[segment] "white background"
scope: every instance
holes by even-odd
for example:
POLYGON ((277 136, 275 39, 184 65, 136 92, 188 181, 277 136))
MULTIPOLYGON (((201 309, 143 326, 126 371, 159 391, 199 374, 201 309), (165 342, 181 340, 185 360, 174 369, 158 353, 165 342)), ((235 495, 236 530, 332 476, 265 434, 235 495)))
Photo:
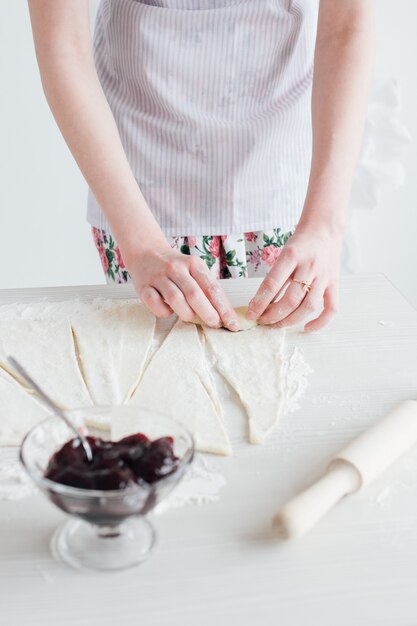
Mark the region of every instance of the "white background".
MULTIPOLYGON (((1 250, 0 288, 87 284, 104 283, 98 256, 93 246, 89 227, 85 220, 86 186, 57 128, 43 96, 34 52, 26 0, 2 2, 2 18, 0 22, 0 74, 1 78, 0 121, 0 233, 1 250)), ((402 94, 403 106, 400 118, 414 139, 402 158, 406 171, 406 179, 402 188, 385 190, 379 207, 371 211, 354 210, 351 217, 351 230, 358 252, 355 270, 362 272, 383 272, 417 307, 417 246, 415 242, 417 231, 417 42, 414 28, 417 20, 417 2, 413 0, 377 0, 377 18, 378 54, 376 76, 382 80, 396 78, 402 94)))

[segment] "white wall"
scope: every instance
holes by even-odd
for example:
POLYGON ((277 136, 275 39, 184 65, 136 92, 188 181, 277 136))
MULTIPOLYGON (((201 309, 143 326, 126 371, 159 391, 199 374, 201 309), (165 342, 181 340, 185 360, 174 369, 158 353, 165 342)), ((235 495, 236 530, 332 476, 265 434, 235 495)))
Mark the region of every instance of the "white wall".
POLYGON ((391 189, 386 191, 378 208, 370 211, 353 211, 351 225, 359 251, 358 270, 366 272, 383 272, 417 308, 417 131, 417 39, 416 35, 417 13, 417 2, 413 0, 376 0, 377 10, 377 59, 376 76, 380 78, 395 78, 398 82, 402 95, 402 110, 399 117, 411 134, 412 142, 404 152, 402 159, 406 176, 404 185, 396 190, 391 189))
MULTIPOLYGON (((0 288, 104 283, 98 257, 93 247, 88 224, 85 220, 86 188, 82 178, 57 129, 43 96, 34 53, 26 0, 2 2, 0 26, 0 73, 2 81, 0 103, 0 229, 1 252, 0 288)), ((413 141, 403 158, 407 175, 405 183, 399 190, 387 189, 378 208, 373 210, 354 210, 351 219, 351 234, 359 252, 355 267, 359 271, 384 272, 417 307, 417 247, 415 243, 417 230, 417 40, 415 33, 417 14, 417 0, 377 0, 378 57, 377 76, 383 79, 396 78, 403 95, 403 109, 400 118, 412 135, 413 141)), ((92 5, 97 7, 97 0, 92 0, 92 5)))
POLYGON ((0 75, 2 81, 0 103, 0 229, 2 244, 0 279, 0 288, 105 283, 97 253, 93 246, 89 226, 85 219, 86 185, 60 134, 43 95, 35 55, 26 0, 14 0, 1 3, 0 38, 0 75))

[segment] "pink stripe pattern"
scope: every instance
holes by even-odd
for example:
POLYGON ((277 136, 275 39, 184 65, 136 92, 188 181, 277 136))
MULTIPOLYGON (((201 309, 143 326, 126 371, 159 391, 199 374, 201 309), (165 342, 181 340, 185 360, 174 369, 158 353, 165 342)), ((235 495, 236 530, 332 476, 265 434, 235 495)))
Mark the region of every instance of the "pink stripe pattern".
MULTIPOLYGON (((311 89, 318 0, 102 0, 97 17, 94 40, 95 63, 101 84, 116 121, 124 149, 138 184, 150 208, 167 236, 240 233, 280 227, 291 231, 298 221, 306 194, 311 158, 311 89)), ((97 228, 110 230, 91 190, 88 202, 88 221, 97 228)))

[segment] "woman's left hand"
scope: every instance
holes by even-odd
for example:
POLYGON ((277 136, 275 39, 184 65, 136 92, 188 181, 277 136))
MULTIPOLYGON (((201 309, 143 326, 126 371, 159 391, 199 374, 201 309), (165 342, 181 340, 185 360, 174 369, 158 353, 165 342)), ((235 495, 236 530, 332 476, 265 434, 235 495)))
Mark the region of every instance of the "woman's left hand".
POLYGON ((300 323, 317 311, 321 311, 319 315, 308 322, 304 327, 305 331, 315 331, 325 326, 338 310, 338 288, 343 234, 334 234, 327 227, 313 229, 299 227, 284 246, 280 255, 263 281, 254 297, 249 304, 247 316, 250 319, 258 319, 261 324, 273 324, 279 326, 290 326, 300 323), (312 285, 308 293, 300 283, 294 281, 304 281, 312 285), (289 285, 282 297, 277 302, 273 301, 287 285, 289 285))

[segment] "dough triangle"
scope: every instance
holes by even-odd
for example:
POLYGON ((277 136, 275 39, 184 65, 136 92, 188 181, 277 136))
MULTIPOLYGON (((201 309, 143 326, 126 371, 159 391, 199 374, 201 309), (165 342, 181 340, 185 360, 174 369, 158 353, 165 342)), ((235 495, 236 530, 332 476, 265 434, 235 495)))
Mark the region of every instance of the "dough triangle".
MULTIPOLYGON (((248 308, 247 306, 243 306, 235 308, 235 309, 239 323, 240 329, 242 331, 248 330, 254 327, 258 324, 257 320, 250 320, 246 318, 246 315, 248 308)), ((203 322, 199 316, 195 316, 193 320, 192 319, 193 323, 198 325, 205 326, 204 322, 203 322)))
POLYGON ((18 446, 28 431, 38 423, 50 415, 44 407, 39 404, 35 398, 30 396, 7 372, 0 368, 0 439, 1 445, 10 446, 18 446))
POLYGON ((224 329, 212 329, 204 326, 204 332, 216 358, 218 368, 221 373, 238 394, 246 410, 249 420, 249 438, 251 443, 258 444, 263 443, 276 425, 281 412, 280 376, 282 368, 282 359, 285 335, 285 331, 278 328, 270 328, 263 326, 257 326, 246 332, 240 332, 234 333, 224 329))
POLYGON ((140 379, 148 352, 152 342, 155 326, 155 318, 149 310, 137 303, 127 303, 106 309, 98 310, 72 319, 71 323, 75 338, 82 370, 87 386, 94 404, 99 406, 112 405, 119 405, 127 402, 140 379))
MULTIPOLYGON (((141 381, 132 396, 128 404, 153 410, 175 418, 191 431, 195 438, 197 450, 221 454, 231 454, 230 442, 222 421, 220 404, 205 359, 203 348, 196 327, 178 320, 146 369, 141 381)), ((115 421, 112 427, 112 436, 117 439, 134 430, 134 426, 115 421)))
POLYGON ((34 379, 55 402, 64 408, 75 408, 92 405, 92 401, 78 367, 69 320, 59 320, 30 321, 29 320, 0 320, 0 364, 8 371, 12 370, 5 358, 9 355, 14 356, 27 370, 34 379))

